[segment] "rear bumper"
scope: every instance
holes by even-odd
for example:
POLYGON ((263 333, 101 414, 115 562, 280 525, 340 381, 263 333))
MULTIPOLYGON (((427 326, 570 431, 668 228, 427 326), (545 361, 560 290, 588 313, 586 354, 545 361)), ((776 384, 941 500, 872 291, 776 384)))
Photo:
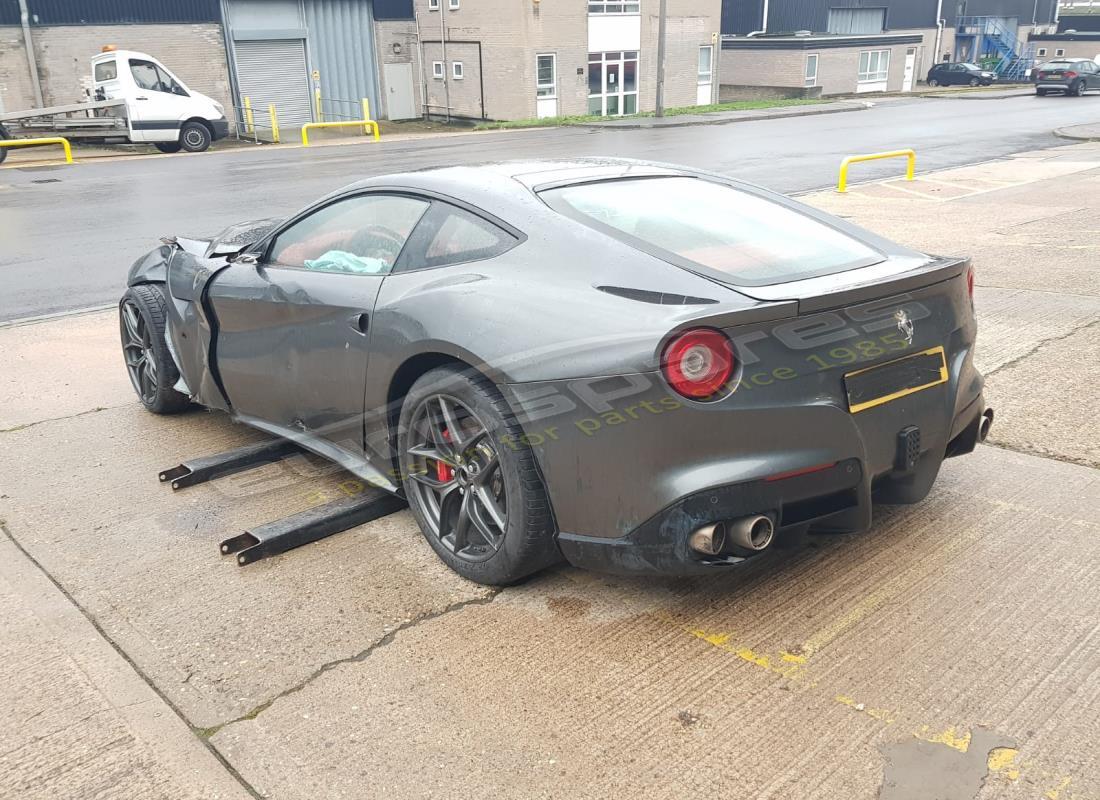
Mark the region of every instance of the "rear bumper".
POLYGON ((1068 91, 1071 85, 1070 82, 1054 82, 1044 81, 1036 83, 1036 88, 1039 89, 1068 91))
POLYGON ((704 556, 692 550, 688 544, 691 533, 707 524, 761 514, 770 515, 777 525, 779 542, 792 531, 846 533, 864 530, 870 526, 873 502, 915 502, 923 498, 931 488, 944 458, 971 452, 979 439, 979 427, 986 408, 980 395, 953 420, 950 439, 945 450, 926 451, 912 470, 869 476, 859 458, 845 459, 813 473, 724 485, 688 495, 622 537, 600 538, 561 532, 557 540, 563 556, 574 566, 615 574, 685 575, 714 573, 762 556, 730 547, 719 556, 704 556))

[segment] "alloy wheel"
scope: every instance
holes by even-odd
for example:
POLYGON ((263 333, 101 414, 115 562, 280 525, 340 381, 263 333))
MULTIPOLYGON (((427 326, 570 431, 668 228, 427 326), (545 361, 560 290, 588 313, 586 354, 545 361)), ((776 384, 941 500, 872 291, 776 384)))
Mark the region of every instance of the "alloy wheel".
POLYGON ((498 452, 487 428, 472 410, 456 398, 435 393, 422 401, 413 414, 407 440, 406 461, 412 497, 426 519, 430 535, 461 559, 474 562, 487 560, 501 548, 507 527, 507 506, 504 477, 498 452))
POLYGON ((130 379, 136 391, 144 403, 150 405, 156 402, 158 372, 149 329, 137 306, 131 300, 125 300, 121 307, 121 329, 124 357, 130 379))

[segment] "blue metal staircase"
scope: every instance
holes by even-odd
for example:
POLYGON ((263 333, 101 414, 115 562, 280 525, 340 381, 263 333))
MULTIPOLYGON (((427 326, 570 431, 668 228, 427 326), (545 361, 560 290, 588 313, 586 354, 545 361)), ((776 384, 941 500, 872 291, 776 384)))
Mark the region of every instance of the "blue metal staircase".
POLYGON ((957 19, 957 35, 974 37, 975 47, 971 60, 975 62, 986 59, 997 59, 992 68, 1002 80, 1026 80, 1028 71, 1035 65, 1034 46, 1028 42, 1019 40, 1014 32, 1008 29, 999 18, 979 16, 962 16, 957 19))

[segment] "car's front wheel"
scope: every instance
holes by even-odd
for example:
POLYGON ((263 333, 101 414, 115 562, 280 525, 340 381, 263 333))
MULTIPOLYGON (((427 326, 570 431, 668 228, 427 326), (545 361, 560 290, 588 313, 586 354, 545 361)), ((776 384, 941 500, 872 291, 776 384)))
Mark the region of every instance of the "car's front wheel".
POLYGON ((981 83, 979 79, 977 78, 971 78, 969 82, 969 86, 974 87, 978 87, 981 83))
POLYGON ((170 414, 185 410, 190 404, 190 398, 174 388, 180 376, 166 344, 167 301, 158 285, 139 285, 128 289, 120 302, 120 329, 123 353, 127 371, 134 389, 145 408, 153 413, 170 414))
POLYGON ((454 367, 443 367, 425 374, 410 388, 401 408, 398 441, 402 484, 412 512, 431 547, 448 566, 467 579, 489 585, 511 584, 559 560, 548 498, 531 449, 518 422, 496 387, 479 373, 454 367))
POLYGON ((209 129, 201 123, 192 121, 184 124, 181 129, 179 142, 183 150, 190 152, 202 152, 208 149, 211 143, 212 138, 209 129))

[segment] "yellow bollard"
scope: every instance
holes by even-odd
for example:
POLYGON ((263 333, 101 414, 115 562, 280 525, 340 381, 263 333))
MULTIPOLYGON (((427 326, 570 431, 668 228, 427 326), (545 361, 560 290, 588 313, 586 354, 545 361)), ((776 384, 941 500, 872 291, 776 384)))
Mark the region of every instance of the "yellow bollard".
POLYGON ((53 144, 60 144, 63 148, 66 165, 74 163, 72 156, 71 147, 67 139, 60 137, 48 137, 46 138, 23 139, 11 140, 0 140, 0 147, 14 147, 37 146, 53 144))
POLYGON ((280 140, 279 135, 279 129, 276 109, 274 104, 270 104, 268 109, 271 125, 273 143, 279 143, 280 140))
POLYGON ((916 155, 915 151, 911 149, 892 151, 863 155, 849 156, 842 160, 836 192, 841 193, 847 192, 847 176, 849 166, 853 163, 899 157, 904 157, 908 158, 906 180, 910 181, 914 180, 916 155))
POLYGON ((315 88, 315 101, 317 121, 324 121, 321 88, 315 88))
MULTIPOLYGON (((362 100, 363 120, 371 120, 369 100, 368 98, 363 98, 362 100)), ((371 131, 369 125, 364 125, 364 135, 369 135, 371 131)))
POLYGON ((246 127, 246 131, 249 135, 254 133, 254 119, 250 101, 250 97, 246 96, 243 99, 244 114, 246 127))

